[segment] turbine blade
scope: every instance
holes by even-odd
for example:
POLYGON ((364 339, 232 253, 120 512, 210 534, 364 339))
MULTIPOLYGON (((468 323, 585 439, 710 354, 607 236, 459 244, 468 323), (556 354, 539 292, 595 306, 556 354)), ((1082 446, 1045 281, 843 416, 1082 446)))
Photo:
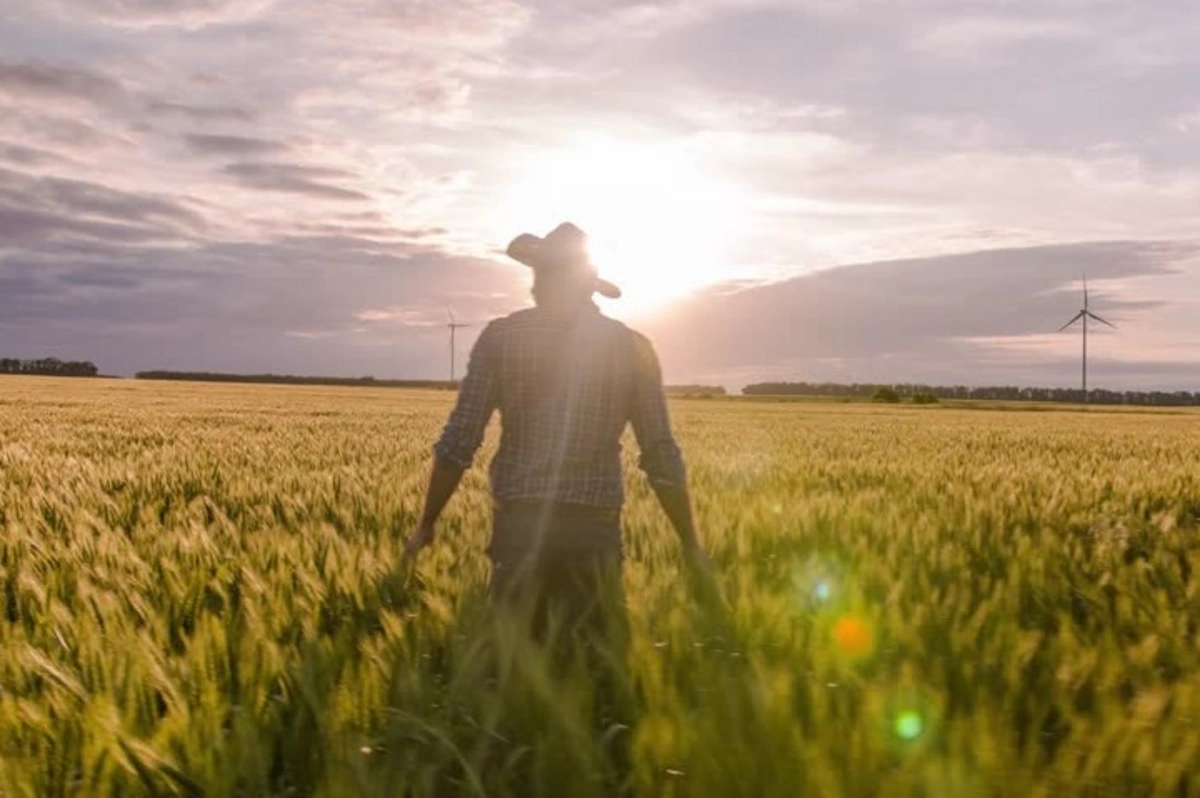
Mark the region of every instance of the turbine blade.
POLYGON ((1058 332, 1064 331, 1085 316, 1085 311, 1081 311, 1069 321, 1060 328, 1059 328, 1058 332))
POLYGON ((1117 329, 1116 325, 1115 325, 1108 321, 1089 311, 1088 310, 1087 316, 1108 326, 1114 329, 1117 329))
POLYGON ((1089 296, 1088 291, 1086 274, 1082 274, 1082 278, 1084 298, 1084 310, 1086 311, 1088 307, 1089 301, 1089 296))

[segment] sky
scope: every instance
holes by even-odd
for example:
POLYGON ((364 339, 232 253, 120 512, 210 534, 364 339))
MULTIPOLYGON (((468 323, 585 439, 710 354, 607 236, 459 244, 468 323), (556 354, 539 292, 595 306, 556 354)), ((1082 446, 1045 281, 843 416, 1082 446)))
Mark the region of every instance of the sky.
POLYGON ((1092 384, 1110 388, 1200 389, 1200 15, 1194 0, 616 0, 0 0, 0 356, 90 359, 111 375, 160 368, 442 379, 448 371, 447 306, 468 326, 458 336, 460 365, 482 323, 528 305, 529 273, 502 254, 510 238, 573 220, 589 232, 595 260, 626 294, 601 309, 652 335, 669 381, 740 385, 761 380, 918 381, 957 384, 1077 385, 1080 335, 1054 332, 1078 311, 1085 272, 1093 310, 1118 326, 1091 338, 1092 384))

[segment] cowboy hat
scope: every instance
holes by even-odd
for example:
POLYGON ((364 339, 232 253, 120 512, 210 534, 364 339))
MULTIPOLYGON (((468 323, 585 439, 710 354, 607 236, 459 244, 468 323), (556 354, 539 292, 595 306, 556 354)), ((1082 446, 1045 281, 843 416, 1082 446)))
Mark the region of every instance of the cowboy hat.
POLYGON ((621 297, 621 291, 616 285, 599 277, 595 267, 590 261, 587 250, 585 233, 579 228, 570 222, 561 224, 543 238, 527 233, 518 236, 508 245, 507 254, 515 260, 535 270, 577 269, 593 280, 595 291, 606 297, 614 299, 621 297))

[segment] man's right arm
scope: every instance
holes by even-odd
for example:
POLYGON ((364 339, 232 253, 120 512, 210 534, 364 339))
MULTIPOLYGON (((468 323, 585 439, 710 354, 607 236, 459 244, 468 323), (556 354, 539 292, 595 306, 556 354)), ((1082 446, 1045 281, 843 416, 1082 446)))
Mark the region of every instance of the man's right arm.
POLYGON ((490 351, 490 327, 484 329, 471 352, 466 373, 462 381, 455 406, 441 436, 434 447, 434 460, 422 512, 417 529, 406 545, 406 556, 411 557, 434 540, 436 523, 446 505, 458 487, 464 472, 471 466, 474 456, 482 442, 487 425, 496 407, 498 394, 497 375, 490 351))

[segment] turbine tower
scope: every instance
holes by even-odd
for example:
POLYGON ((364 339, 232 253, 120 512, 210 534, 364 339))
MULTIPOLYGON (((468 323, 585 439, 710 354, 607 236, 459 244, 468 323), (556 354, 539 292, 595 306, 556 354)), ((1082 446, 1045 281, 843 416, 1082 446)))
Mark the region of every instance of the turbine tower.
POLYGON ((452 388, 455 384, 455 365, 456 343, 456 332, 458 329, 467 328, 473 325, 465 323, 458 323, 451 308, 447 305, 448 321, 447 326, 450 331, 450 384, 452 388))
POLYGON ((1082 320, 1082 389, 1085 403, 1088 403, 1088 371, 1087 367, 1088 349, 1088 323, 1089 319, 1097 321, 1116 330, 1116 326, 1090 311, 1089 306, 1089 295, 1087 287, 1086 275, 1083 275, 1083 307, 1073 318, 1060 328, 1058 332, 1063 332, 1073 325, 1078 321, 1082 320))

